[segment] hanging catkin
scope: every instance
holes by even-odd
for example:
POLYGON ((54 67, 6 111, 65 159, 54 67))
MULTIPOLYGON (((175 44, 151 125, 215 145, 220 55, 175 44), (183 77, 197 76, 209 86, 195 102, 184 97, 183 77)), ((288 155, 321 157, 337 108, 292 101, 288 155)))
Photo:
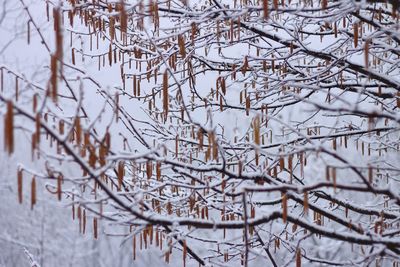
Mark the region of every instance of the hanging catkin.
MULTIPOLYGON (((254 141, 254 142, 258 147, 260 144, 260 139, 261 141, 260 134, 260 119, 258 116, 254 118, 253 123, 254 141)), ((256 166, 257 165, 258 167, 259 159, 259 155, 258 148, 255 153, 256 166)))
POLYGON ((397 92, 397 102, 396 100, 397 104, 397 108, 400 109, 400 92, 397 92))
POLYGON ((185 42, 184 37, 183 35, 179 35, 178 38, 178 44, 180 53, 183 59, 184 58, 186 57, 186 55, 185 42))
POLYGON ((369 66, 369 48, 370 40, 366 40, 365 42, 364 49, 364 55, 365 67, 368 68, 369 66))
POLYGON ((250 97, 248 96, 247 95, 245 104, 246 108, 246 115, 249 116, 250 108, 250 97))
POLYGON ((164 118, 165 122, 167 119, 169 105, 168 88, 168 74, 167 70, 166 70, 163 75, 163 102, 164 118))
POLYGON ((83 209, 83 213, 82 224, 82 233, 85 234, 86 232, 86 209, 83 209))
POLYGON ((32 179, 31 184, 31 209, 33 209, 33 208, 36 203, 36 180, 35 175, 32 179))
POLYGON ((226 95, 226 83, 224 78, 222 77, 220 77, 220 84, 221 90, 224 95, 226 95))
POLYGON ((62 176, 61 174, 57 176, 57 195, 58 201, 61 201, 62 191, 62 176))
POLYGON ((301 252, 300 248, 297 248, 296 253, 296 267, 301 267, 301 252))
POLYGON ((23 198, 23 173, 22 169, 18 169, 17 178, 18 182, 17 180, 18 188, 18 200, 20 204, 22 204, 23 198))
POLYGON ((51 62, 50 67, 51 71, 50 84, 50 95, 54 102, 56 102, 57 98, 57 56, 55 55, 51 55, 51 62))
POLYGON ((112 45, 110 42, 108 54, 109 65, 112 66, 112 45))
POLYGON ((59 65, 60 72, 62 72, 63 49, 63 39, 61 18, 62 16, 59 8, 55 8, 53 11, 54 26, 55 38, 56 47, 55 52, 51 57, 51 70, 50 87, 51 85, 50 95, 53 101, 56 102, 57 100, 57 79, 58 63, 59 65))
POLYGON ((134 96, 137 96, 137 82, 136 75, 133 75, 133 92, 134 96))
POLYGON ((93 218, 93 229, 94 239, 97 239, 98 237, 98 227, 97 218, 93 218))
POLYGON ((195 22, 192 22, 191 27, 191 41, 193 46, 195 43, 195 38, 197 30, 197 26, 195 22))
POLYGON ((59 8, 55 8, 53 11, 54 21, 54 25, 56 44, 56 50, 55 54, 57 58, 60 62, 62 62, 63 56, 63 42, 62 25, 61 18, 62 20, 62 15, 59 8))
POLYGON ((278 8, 278 0, 273 0, 273 5, 275 10, 279 9, 278 8))
POLYGON ((260 145, 260 120, 258 116, 256 116, 253 121, 253 126, 254 138, 254 142, 256 145, 260 145))
POLYGON ((328 2, 327 4, 327 0, 322 0, 321 2, 321 6, 323 10, 327 8, 328 2))
POLYGON ((249 57, 245 56, 243 65, 241 69, 242 74, 245 75, 249 68, 249 65, 248 58, 249 57))
POLYGON ((32 104, 32 109, 33 113, 36 113, 37 107, 37 96, 38 98, 37 94, 35 94, 33 95, 32 104))
POLYGON ((186 265, 187 249, 186 242, 184 239, 183 244, 183 266, 185 267, 186 265))
POLYGON ((113 17, 109 17, 109 32, 111 41, 115 40, 114 39, 115 33, 115 18, 113 17))
POLYGON ((265 19, 267 19, 269 15, 268 4, 268 0, 263 0, 263 14, 265 19))
POLYGON ((71 52, 72 64, 75 65, 76 64, 75 61, 75 49, 73 48, 72 47, 71 52))
POLYGON ((356 48, 358 44, 358 38, 359 34, 358 23, 354 23, 353 25, 353 29, 354 33, 353 35, 354 41, 353 39, 354 43, 354 47, 356 48))
POLYGON ((122 187, 124 172, 124 162, 122 161, 121 160, 118 164, 118 191, 120 191, 122 187))
POLYGON ((287 219, 287 195, 284 193, 282 196, 282 218, 284 223, 286 223, 287 219))
POLYGON ((5 151, 9 153, 7 154, 12 154, 14 151, 14 119, 13 106, 13 102, 11 101, 7 101, 7 110, 5 115, 4 128, 4 141, 5 151))
POLYGON ((146 170, 147 178, 150 179, 151 179, 152 175, 153 165, 151 161, 147 161, 146 164, 146 170))
POLYGON ((125 5, 123 0, 121 0, 120 3, 121 8, 120 15, 120 24, 121 32, 126 33, 127 31, 128 18, 127 15, 125 8, 125 5))

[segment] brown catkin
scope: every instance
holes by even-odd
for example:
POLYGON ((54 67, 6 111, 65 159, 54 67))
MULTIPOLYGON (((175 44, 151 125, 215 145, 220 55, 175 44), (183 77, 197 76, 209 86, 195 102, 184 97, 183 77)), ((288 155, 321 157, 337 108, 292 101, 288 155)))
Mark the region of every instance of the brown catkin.
POLYGON ((191 27, 191 41, 193 46, 195 43, 195 38, 197 31, 197 26, 195 22, 192 22, 191 27))
POLYGON ((241 69, 242 74, 245 75, 249 68, 248 58, 249 57, 245 56, 242 68, 241 69))
POLYGON ((72 10, 69 10, 68 13, 69 22, 71 27, 72 29, 74 25, 74 15, 72 10))
POLYGON ((62 13, 61 13, 59 8, 55 8, 53 11, 54 21, 54 25, 56 44, 56 49, 55 54, 57 59, 61 62, 63 58, 63 40, 62 27, 61 29, 62 23, 62 13))
POLYGON ((109 32, 111 41, 113 41, 115 36, 115 18, 113 17, 109 17, 109 32))
POLYGON ((284 223, 286 223, 287 219, 287 195, 284 193, 282 196, 282 218, 284 223))
POLYGON ((64 135, 64 120, 60 120, 59 123, 59 133, 60 135, 64 135))
POLYGON ((354 47, 356 48, 358 44, 359 31, 358 27, 358 23, 354 23, 353 25, 354 37, 353 35, 354 41, 354 47))
POLYGON ((35 119, 35 127, 36 131, 35 134, 35 138, 36 144, 39 144, 40 142, 40 138, 41 134, 40 136, 41 122, 41 117, 39 113, 37 113, 35 119))
POLYGON ((163 102, 164 118, 165 122, 167 120, 169 104, 168 87, 168 74, 167 70, 166 70, 163 75, 163 102))
POLYGON ((18 200, 21 205, 23 201, 23 173, 22 169, 18 169, 17 177, 18 193, 18 200))
POLYGON ((151 179, 152 175, 152 173, 153 165, 151 161, 147 161, 146 164, 146 169, 147 179, 151 179))
POLYGON ((112 51, 113 52, 112 48, 112 44, 110 42, 108 54, 109 65, 112 66, 112 53, 113 55, 112 51))
POLYGON ((32 104, 32 109, 33 113, 36 113, 37 109, 38 100, 36 99, 38 98, 37 94, 35 94, 33 95, 32 104))
POLYGON ((179 35, 178 38, 178 44, 180 53, 183 59, 184 58, 186 57, 186 55, 185 42, 184 37, 183 35, 179 35))
POLYGON ((278 8, 278 0, 273 0, 273 5, 275 10, 279 9, 278 8))
POLYGON ((265 19, 267 19, 269 15, 268 2, 268 0, 263 0, 263 14, 265 19))
POLYGON ((56 46, 54 55, 52 56, 55 57, 51 59, 51 83, 52 87, 51 94, 52 100, 57 103, 57 71, 61 71, 59 72, 62 73, 63 66, 62 61, 63 63, 63 36, 62 21, 63 15, 61 10, 60 12, 60 8, 55 8, 53 11, 54 24, 55 40, 55 46, 56 46), (58 67, 57 69, 57 65, 58 63, 58 67))
POLYGON ((31 184, 31 209, 33 209, 33 208, 36 203, 36 180, 35 175, 32 179, 31 184))
POLYGON ((137 80, 136 75, 133 75, 133 80, 132 78, 133 82, 133 92, 134 96, 137 96, 137 80))
POLYGON ((337 177, 336 173, 336 169, 334 166, 332 169, 332 177, 334 189, 335 192, 336 190, 336 181, 337 177))
POLYGON ((296 267, 301 267, 301 252, 300 248, 297 248, 296 253, 296 267))
POLYGON ((34 153, 36 149, 37 145, 36 140, 36 134, 34 133, 32 133, 31 142, 31 157, 33 162, 34 157, 34 153))
POLYGON ((122 161, 121 160, 118 164, 118 191, 120 191, 122 187, 124 172, 124 162, 122 161))
POLYGON ((253 126, 254 138, 254 142, 256 145, 260 145, 260 120, 258 116, 253 120, 253 126))
POLYGON ((75 61, 75 50, 73 47, 71 50, 71 54, 72 64, 75 65, 76 64, 75 61))
POLYGON ((97 239, 98 237, 98 223, 97 218, 93 218, 93 231, 94 239, 97 239))
POLYGON ((293 155, 289 155, 288 160, 288 168, 290 176, 290 183, 292 183, 293 175, 293 155))
POLYGON ((330 167, 328 166, 326 166, 325 171, 326 181, 328 181, 329 183, 330 179, 330 167))
POLYGON ((220 86, 221 84, 221 89, 223 94, 226 95, 226 83, 224 78, 222 77, 221 76, 220 86))
POLYGON ((52 99, 55 103, 57 100, 57 56, 55 55, 51 55, 51 68, 50 87, 50 92, 49 92, 52 99))
POLYGON ((397 108, 399 108, 400 110, 400 92, 397 92, 397 102, 396 100, 397 104, 397 108))
POLYGON ((61 174, 57 176, 57 197, 58 201, 61 201, 62 193, 62 176, 61 174))
POLYGON ((86 215, 86 209, 83 210, 82 221, 82 233, 85 234, 86 232, 86 218, 87 220, 86 215))
POLYGON ((13 153, 14 151, 14 119, 13 106, 13 102, 11 101, 7 101, 7 109, 4 120, 4 142, 5 150, 9 155, 13 153))
POLYGON ((184 267, 186 266, 187 250, 186 242, 184 239, 183 244, 183 265, 184 267))
POLYGON ((128 17, 125 9, 125 5, 123 0, 121 0, 120 3, 121 8, 120 15, 120 24, 121 32, 126 33, 127 31, 128 17))
POLYGON ((247 95, 245 104, 246 108, 246 115, 249 116, 250 110, 250 97, 248 96, 247 95))
POLYGON ((327 8, 328 2, 327 4, 327 0, 322 0, 321 2, 321 6, 323 10, 327 8))
POLYGON ((82 233, 82 209, 80 205, 79 204, 77 211, 77 215, 79 222, 79 233, 82 233))

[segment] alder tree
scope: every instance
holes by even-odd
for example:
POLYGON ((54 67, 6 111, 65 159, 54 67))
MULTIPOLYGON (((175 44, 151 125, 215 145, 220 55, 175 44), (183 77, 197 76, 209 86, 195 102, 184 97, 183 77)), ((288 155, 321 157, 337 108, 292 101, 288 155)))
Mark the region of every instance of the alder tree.
POLYGON ((80 233, 101 239, 103 234, 118 235, 132 246, 132 262, 146 249, 154 249, 154 255, 175 266, 397 266, 400 262, 400 77, 400 19, 398 1, 258 0, 74 0, 37 1, 35 9, 25 0, 17 0, 26 28, 18 38, 24 40, 23 49, 39 49, 45 55, 38 75, 27 75, 12 64, 0 64, 1 76, 0 111, 3 117, 4 152, 17 161, 16 151, 25 150, 31 164, 20 163, 15 175, 17 191, 14 201, 29 202, 34 210, 37 193, 47 194, 69 206, 72 223, 79 224, 80 233))

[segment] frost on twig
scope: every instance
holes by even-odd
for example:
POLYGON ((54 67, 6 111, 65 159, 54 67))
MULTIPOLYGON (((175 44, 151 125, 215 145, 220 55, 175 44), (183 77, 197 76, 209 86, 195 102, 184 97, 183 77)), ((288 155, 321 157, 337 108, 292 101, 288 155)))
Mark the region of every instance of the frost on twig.
POLYGON ((40 267, 39 263, 36 262, 33 255, 25 248, 24 247, 24 252, 26 255, 30 263, 30 266, 33 267, 40 267))

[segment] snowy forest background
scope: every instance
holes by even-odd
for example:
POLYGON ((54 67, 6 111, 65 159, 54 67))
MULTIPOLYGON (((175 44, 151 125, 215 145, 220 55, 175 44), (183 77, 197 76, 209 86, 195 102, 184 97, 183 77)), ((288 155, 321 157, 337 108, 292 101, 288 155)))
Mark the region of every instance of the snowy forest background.
POLYGON ((0 266, 378 266, 400 266, 400 135, 400 83, 399 74, 400 54, 399 1, 252 0, 0 0, 0 219, 0 266))

